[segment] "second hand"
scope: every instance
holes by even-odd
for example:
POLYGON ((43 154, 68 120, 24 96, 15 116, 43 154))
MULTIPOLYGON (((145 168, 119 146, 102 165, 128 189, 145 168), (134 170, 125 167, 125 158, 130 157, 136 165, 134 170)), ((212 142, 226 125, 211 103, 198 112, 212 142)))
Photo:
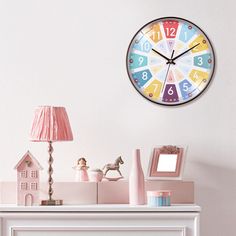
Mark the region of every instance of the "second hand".
MULTIPOLYGON (((163 90, 165 86, 166 81, 168 76, 168 74, 170 67, 171 63, 169 63, 167 70, 167 71, 163 85, 161 92, 163 92, 163 90)), ((172 51, 171 59, 172 59, 174 54, 175 50, 172 51)))

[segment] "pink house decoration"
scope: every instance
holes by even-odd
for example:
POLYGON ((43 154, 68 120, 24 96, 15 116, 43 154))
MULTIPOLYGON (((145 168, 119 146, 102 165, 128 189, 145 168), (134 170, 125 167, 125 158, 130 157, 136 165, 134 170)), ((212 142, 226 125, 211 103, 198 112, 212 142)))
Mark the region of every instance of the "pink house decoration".
POLYGON ((26 153, 17 164, 15 168, 17 171, 17 204, 20 205, 28 206, 37 205, 39 204, 39 171, 43 169, 41 165, 39 163, 29 151, 26 152, 26 153))

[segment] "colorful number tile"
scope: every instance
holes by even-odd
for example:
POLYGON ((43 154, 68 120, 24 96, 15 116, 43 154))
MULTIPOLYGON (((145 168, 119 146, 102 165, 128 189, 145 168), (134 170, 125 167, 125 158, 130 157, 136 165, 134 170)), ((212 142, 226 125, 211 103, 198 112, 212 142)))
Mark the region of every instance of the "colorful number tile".
POLYGON ((209 76, 209 73, 198 70, 193 69, 190 73, 189 76, 192 81, 196 84, 198 84, 202 82, 202 80, 207 80, 209 76))
POLYGON ((143 52, 149 53, 152 48, 152 44, 147 40, 145 36, 144 36, 139 40, 135 41, 133 48, 143 52))
POLYGON ((178 93, 175 85, 173 84, 167 84, 165 87, 163 97, 163 101, 166 102, 170 102, 170 103, 174 102, 178 102, 179 100, 178 93))
POLYGON ((206 69, 210 69, 212 66, 212 57, 210 53, 206 53, 208 54, 205 54, 197 56, 194 57, 194 65, 198 67, 201 67, 206 69))
POLYGON ((194 53, 199 52, 205 50, 209 49, 208 48, 207 41, 203 35, 199 35, 194 41, 189 44, 189 48, 193 47, 195 45, 200 44, 191 50, 194 53))
POLYGON ((147 64, 148 60, 146 56, 140 55, 133 53, 131 53, 129 59, 129 67, 130 69, 134 69, 148 65, 147 64))
POLYGON ((196 31, 192 26, 191 24, 184 24, 181 29, 179 37, 180 40, 186 43, 187 42, 195 35, 196 31))
POLYGON ((150 32, 149 36, 153 42, 157 43, 157 42, 161 41, 163 37, 162 38, 162 34, 160 28, 160 24, 155 24, 152 26, 152 30, 150 32))
POLYGON ((179 24, 179 22, 175 20, 168 20, 163 22, 163 26, 166 38, 175 38, 176 36, 177 31, 179 24))
POLYGON ((153 100, 155 100, 159 98, 161 92, 162 84, 159 80, 155 79, 144 89, 144 94, 145 92, 146 96, 153 100))
POLYGON ((152 75, 150 71, 149 70, 149 69, 141 71, 140 71, 132 74, 133 79, 135 83, 136 85, 137 83, 137 86, 141 88, 144 85, 152 78, 152 75))
POLYGON ((183 79, 183 81, 179 83, 179 87, 181 92, 182 98, 185 100, 189 98, 189 94, 191 93, 192 89, 192 85, 189 81, 185 79, 184 81, 183 79))

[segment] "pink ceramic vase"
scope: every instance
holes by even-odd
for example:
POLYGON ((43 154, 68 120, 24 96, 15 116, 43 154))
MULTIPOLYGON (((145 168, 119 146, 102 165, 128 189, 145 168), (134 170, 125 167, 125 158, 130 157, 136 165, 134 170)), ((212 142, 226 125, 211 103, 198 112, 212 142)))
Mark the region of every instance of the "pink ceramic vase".
POLYGON ((132 166, 129 178, 129 201, 130 205, 141 205, 145 204, 145 187, 144 176, 141 164, 140 157, 140 150, 138 149, 136 149, 134 154, 132 166))

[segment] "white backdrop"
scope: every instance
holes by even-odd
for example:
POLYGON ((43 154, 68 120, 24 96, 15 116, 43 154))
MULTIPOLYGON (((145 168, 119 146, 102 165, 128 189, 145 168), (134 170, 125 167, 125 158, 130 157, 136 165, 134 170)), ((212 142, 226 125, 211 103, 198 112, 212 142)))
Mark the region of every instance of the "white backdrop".
MULTIPOLYGON (((149 0, 145 1, 135 0, 93 0, 56 0, 36 1, 0 0, 0 85, 1 119, 0 126, 1 152, 0 179, 4 181, 15 180, 14 166, 24 153, 29 149, 45 168, 47 168, 47 143, 30 143, 28 137, 34 109, 37 105, 57 105, 66 107, 74 134, 74 142, 55 143, 54 180, 59 181, 68 181, 74 178, 72 167, 80 156, 85 156, 90 167, 101 167, 121 154, 126 164, 121 168, 126 178, 129 173, 133 148, 141 148, 143 166, 146 171, 151 150, 157 144, 180 144, 189 145, 184 177, 196 181, 196 202, 203 207, 201 236, 233 236, 236 213, 236 160, 235 156, 236 136, 236 89, 235 68, 236 36, 234 0, 226 1, 200 0, 196 1, 188 0, 177 1, 149 0), (128 78, 125 65, 126 50, 132 37, 141 26, 150 21, 163 16, 175 16, 185 18, 195 23, 203 29, 212 41, 216 53, 217 65, 214 79, 207 92, 194 102, 180 107, 162 107, 147 101, 135 91, 128 78)), ((42 179, 46 180, 47 175, 45 169, 42 173, 42 179)))

